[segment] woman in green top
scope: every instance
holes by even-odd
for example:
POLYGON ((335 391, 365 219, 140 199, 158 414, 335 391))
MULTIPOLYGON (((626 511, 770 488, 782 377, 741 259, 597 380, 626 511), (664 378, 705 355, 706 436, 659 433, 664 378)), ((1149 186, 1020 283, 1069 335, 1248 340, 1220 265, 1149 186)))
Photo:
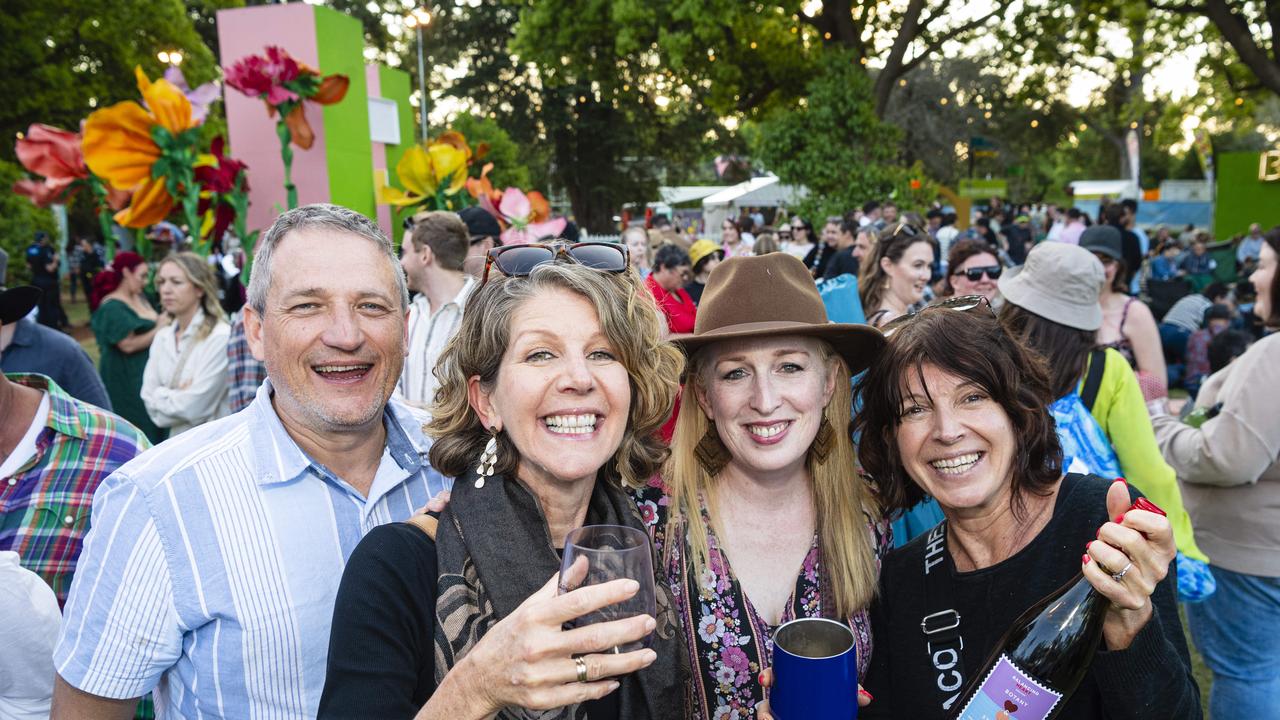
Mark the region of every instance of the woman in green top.
POLYGON ((1164 460, 1155 439, 1151 420, 1136 375, 1122 355, 1113 349, 1094 355, 1103 314, 1098 300, 1106 274, 1101 262, 1085 249, 1064 243, 1043 243, 1033 248, 1019 274, 1002 277, 997 284, 1006 301, 998 316, 1008 332, 1047 359, 1050 366, 1054 397, 1061 398, 1073 392, 1082 393, 1092 357, 1101 357, 1104 364, 1094 401, 1085 405, 1113 449, 1123 477, 1167 513, 1179 553, 1202 563, 1209 560, 1197 546, 1174 470, 1164 460))
POLYGON ((151 442, 160 443, 168 434, 152 422, 141 399, 142 382, 151 343, 157 331, 169 323, 171 319, 168 315, 158 314, 143 293, 149 268, 141 255, 127 251, 116 254, 111 269, 101 273, 94 279, 94 294, 98 304, 91 317, 91 324, 100 352, 99 371, 115 411, 145 433, 151 442))

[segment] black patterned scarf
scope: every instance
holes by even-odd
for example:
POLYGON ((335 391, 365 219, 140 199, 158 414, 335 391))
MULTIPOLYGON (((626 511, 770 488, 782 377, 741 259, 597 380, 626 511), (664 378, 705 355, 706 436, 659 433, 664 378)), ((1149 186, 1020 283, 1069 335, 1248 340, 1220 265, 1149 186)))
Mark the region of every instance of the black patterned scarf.
MULTIPOLYGON (((519 481, 492 476, 481 489, 474 488, 475 475, 457 478, 448 508, 442 513, 435 538, 439 571, 435 634, 435 671, 437 684, 492 626, 512 612, 559 570, 560 562, 551 540, 544 514, 535 496, 519 481)), ((617 691, 621 720, 671 720, 686 717, 687 657, 667 584, 656 576, 658 615, 652 646, 659 657, 647 668, 622 678, 617 691)), ((646 531, 633 501, 623 490, 599 481, 592 492, 586 524, 622 525, 646 531)), ((585 716, 585 707, 577 705, 544 712, 507 707, 496 716, 502 720, 579 720, 585 716)))

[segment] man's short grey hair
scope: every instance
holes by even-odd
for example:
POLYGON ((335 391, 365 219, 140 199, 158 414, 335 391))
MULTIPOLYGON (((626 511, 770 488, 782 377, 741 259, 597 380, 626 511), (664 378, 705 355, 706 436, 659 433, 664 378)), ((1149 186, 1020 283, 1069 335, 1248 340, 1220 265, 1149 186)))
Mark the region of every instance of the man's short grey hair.
POLYGON ((362 214, 341 206, 330 204, 310 204, 287 211, 279 216, 257 241, 247 295, 250 307, 260 316, 265 313, 268 291, 272 281, 273 256, 279 244, 290 232, 315 228, 326 228, 345 232, 365 238, 377 244, 391 266, 400 297, 402 311, 408 309, 409 295, 406 278, 391 241, 372 220, 362 214))

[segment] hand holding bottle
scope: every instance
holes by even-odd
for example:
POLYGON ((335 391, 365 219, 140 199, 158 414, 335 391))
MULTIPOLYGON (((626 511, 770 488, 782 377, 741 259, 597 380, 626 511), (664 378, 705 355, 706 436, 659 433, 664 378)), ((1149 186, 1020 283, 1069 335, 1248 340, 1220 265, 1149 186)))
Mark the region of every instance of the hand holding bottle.
POLYGON ((1089 543, 1082 559, 1084 576, 1097 591, 1111 601, 1103 627, 1103 637, 1109 650, 1122 650, 1128 647, 1133 639, 1152 617, 1153 610, 1150 598, 1159 582, 1165 578, 1176 554, 1171 525, 1160 509, 1143 498, 1131 505, 1128 489, 1123 480, 1117 480, 1110 488, 1107 497, 1108 514, 1115 518, 1101 527, 1096 541, 1089 543))

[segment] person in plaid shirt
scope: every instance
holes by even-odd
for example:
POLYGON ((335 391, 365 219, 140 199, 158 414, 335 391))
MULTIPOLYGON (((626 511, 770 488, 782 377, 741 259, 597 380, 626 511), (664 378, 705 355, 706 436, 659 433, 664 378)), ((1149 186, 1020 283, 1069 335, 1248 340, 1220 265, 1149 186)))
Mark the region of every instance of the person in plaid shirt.
MULTIPOLYGON (((100 481, 151 445, 139 430, 115 414, 71 397, 45 375, 0 373, 0 550, 17 552, 22 566, 40 576, 53 589, 60 607, 64 605, 89 522, 91 501, 100 481)), ((15 322, 34 308, 40 296, 39 289, 27 286, 0 292, 0 326, 15 322)))
POLYGON ((229 381, 227 402, 230 413, 236 413, 248 406, 256 396, 258 388, 267 377, 265 364, 254 357, 251 352, 246 339, 243 318, 243 308, 234 314, 231 319, 231 330, 227 348, 229 381))

